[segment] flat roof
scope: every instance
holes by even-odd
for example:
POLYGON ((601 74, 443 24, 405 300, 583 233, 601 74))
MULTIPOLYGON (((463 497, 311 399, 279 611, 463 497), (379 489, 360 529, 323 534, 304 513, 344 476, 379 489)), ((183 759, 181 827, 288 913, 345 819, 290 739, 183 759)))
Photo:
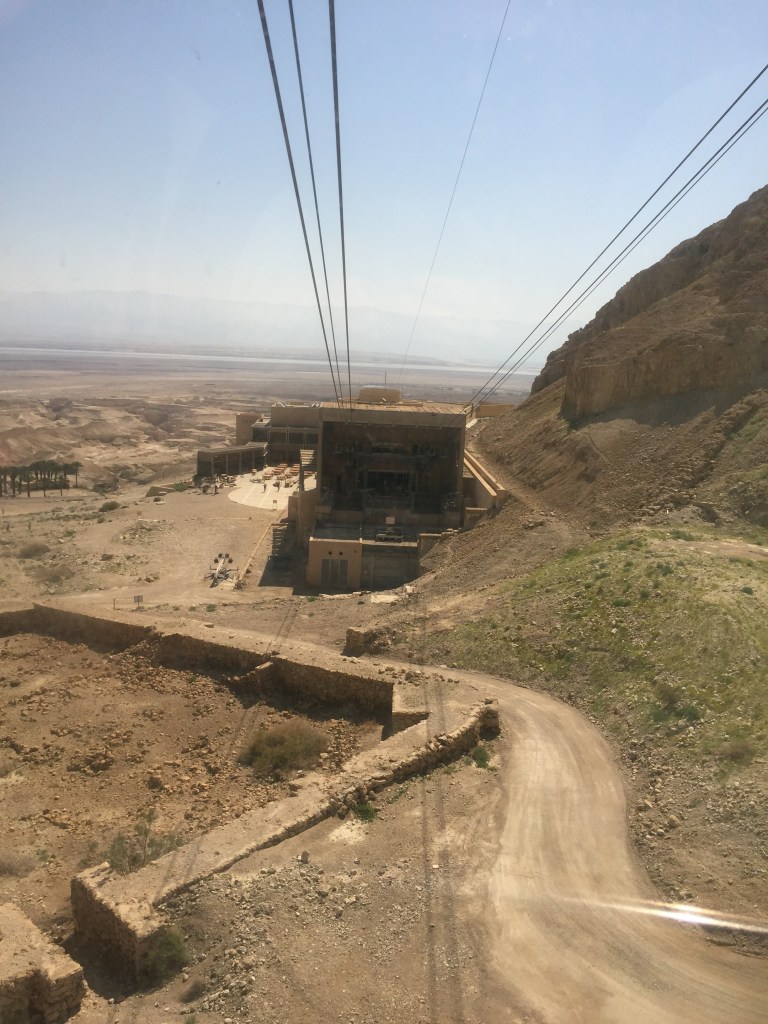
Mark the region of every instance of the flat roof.
MULTIPOLYGON (((395 403, 379 402, 365 402, 353 399, 351 406, 351 411, 362 410, 390 411, 395 412, 400 411, 406 413, 411 412, 435 413, 467 416, 466 405, 415 400, 401 400, 395 403)), ((339 403, 330 401, 321 403, 321 408, 336 409, 346 411, 350 409, 349 402, 339 403)))
POLYGON ((268 442, 251 441, 241 445, 229 445, 223 444, 210 446, 198 449, 199 454, 212 454, 239 453, 247 451, 260 450, 265 450, 268 446, 268 442))

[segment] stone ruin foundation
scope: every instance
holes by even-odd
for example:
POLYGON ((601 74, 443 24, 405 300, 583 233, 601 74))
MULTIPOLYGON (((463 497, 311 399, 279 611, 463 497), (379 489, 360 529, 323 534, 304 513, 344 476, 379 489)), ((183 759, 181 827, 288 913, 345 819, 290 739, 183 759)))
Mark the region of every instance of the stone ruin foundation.
MULTIPOLYGON (((150 641, 163 665, 236 670, 303 695, 330 702, 349 701, 390 716, 391 736, 376 747, 352 756, 340 774, 331 778, 312 771, 291 785, 291 795, 217 827, 127 876, 118 875, 105 863, 77 874, 71 883, 71 900, 76 932, 131 979, 140 984, 150 979, 152 954, 172 925, 163 909, 166 901, 208 876, 222 872, 254 852, 273 846, 335 814, 341 817, 374 792, 453 759, 472 749, 481 737, 499 732, 498 706, 469 685, 430 669, 406 671, 404 666, 377 666, 320 649, 283 643, 279 651, 265 649, 262 639, 251 634, 188 628, 186 632, 169 631, 128 618, 99 618, 52 605, 0 614, 0 636, 23 631, 44 633, 65 639, 112 645, 116 650, 150 641)), ((0 1010, 26 1002, 27 1010, 13 1008, 18 1017, 0 1014, 2 1024, 24 1024, 36 1021, 54 1024, 78 1008, 83 989, 82 970, 38 932, 40 942, 56 954, 52 968, 30 965, 0 977, 0 1010)), ((18 923, 0 945, 0 953, 17 946, 23 927, 18 923)), ((24 916, 10 906, 10 920, 16 922, 24 916)), ((17 963, 8 951, 1 963, 17 963)))
POLYGON ((5 1024, 59 1024, 78 1011, 85 991, 82 969, 36 928, 18 908, 11 904, 2 904, 0 908, 0 1023, 5 1024))

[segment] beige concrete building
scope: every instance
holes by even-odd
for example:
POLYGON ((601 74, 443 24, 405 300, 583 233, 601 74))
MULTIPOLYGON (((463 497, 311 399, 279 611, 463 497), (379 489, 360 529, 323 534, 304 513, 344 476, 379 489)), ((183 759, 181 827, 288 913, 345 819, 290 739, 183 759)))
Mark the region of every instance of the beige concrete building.
POLYGON ((274 404, 269 415, 240 414, 237 424, 238 447, 231 450, 233 457, 252 446, 261 446, 267 465, 285 464, 316 468, 316 488, 300 490, 289 499, 288 516, 297 542, 307 553, 306 582, 326 591, 391 588, 418 577, 421 557, 447 532, 469 525, 501 503, 507 495, 479 461, 465 452, 467 409, 459 405, 403 399, 398 389, 372 386, 362 388, 357 399, 344 403, 274 404))
POLYGON ((380 589, 399 585, 418 576, 421 535, 438 536, 446 530, 460 528, 463 517, 463 462, 466 415, 461 406, 403 400, 395 389, 367 388, 351 405, 324 404, 320 410, 317 494, 314 501, 314 521, 308 539, 307 583, 325 589, 380 589))

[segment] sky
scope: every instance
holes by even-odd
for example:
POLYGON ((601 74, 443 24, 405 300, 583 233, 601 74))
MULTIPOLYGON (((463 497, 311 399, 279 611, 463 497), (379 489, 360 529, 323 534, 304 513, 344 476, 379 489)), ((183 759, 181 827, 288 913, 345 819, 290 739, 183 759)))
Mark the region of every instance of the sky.
MULTIPOLYGON (((313 293, 255 0, 0 0, 0 292, 146 292, 199 300, 313 306, 313 293)), ((423 308, 423 323, 453 322, 471 358, 484 361, 513 346, 542 316, 767 61, 768 5, 756 0, 512 0, 423 308)), ((336 0, 336 14, 351 351, 365 310, 394 314, 388 348, 395 360, 405 352, 507 0, 336 0)), ((768 122, 765 116, 568 321, 571 329, 590 317, 630 276, 729 211, 768 180, 768 122)), ((328 16, 325 0, 294 0, 336 320, 343 316, 328 16)), ((314 223, 286 0, 265 0, 308 224, 314 223)), ((768 95, 767 72, 649 210, 652 214, 768 95)), ((439 357, 439 339, 416 326, 412 351, 439 357)), ((554 335, 542 352, 564 340, 565 329, 554 335)))

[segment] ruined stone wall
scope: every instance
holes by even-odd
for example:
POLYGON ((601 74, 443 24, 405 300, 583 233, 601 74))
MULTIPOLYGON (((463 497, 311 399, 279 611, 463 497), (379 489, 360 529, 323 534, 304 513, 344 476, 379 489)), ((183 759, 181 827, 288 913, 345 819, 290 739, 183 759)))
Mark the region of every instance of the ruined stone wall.
POLYGON ((189 633, 167 632, 146 623, 88 615, 61 607, 36 605, 34 609, 18 610, 0 616, 0 629, 34 630, 55 636, 125 649, 143 644, 163 663, 188 666, 192 664, 241 672, 240 686, 277 686, 333 704, 351 702, 377 713, 394 711, 393 735, 384 742, 351 758, 340 775, 330 778, 323 772, 310 773, 292 783, 292 796, 247 813, 211 831, 128 876, 115 875, 106 864, 85 871, 71 881, 71 898, 76 930, 133 978, 140 981, 149 978, 151 953, 169 926, 161 910, 166 899, 214 873, 224 871, 243 858, 298 834, 336 813, 343 818, 356 803, 385 787, 460 756, 473 748, 481 736, 499 732, 498 706, 466 684, 420 668, 393 683, 381 669, 305 645, 286 643, 279 654, 265 650, 269 641, 244 633, 238 642, 226 642, 233 636, 217 631, 208 639, 204 627, 191 627, 189 633))
POLYGON ((276 656, 272 658, 282 687, 294 693, 313 696, 321 701, 329 703, 341 703, 350 701, 363 708, 389 714, 392 704, 392 682, 381 677, 364 675, 358 670, 337 667, 332 669, 312 663, 302 662, 292 657, 276 656))
POLYGON ((17 1024, 61 1024, 78 1010, 85 993, 82 968, 56 946, 13 904, 0 905, 0 1023, 17 1024))
POLYGON ((161 911, 166 900, 214 873, 220 873, 256 851, 277 845, 335 814, 343 818, 355 804, 375 792, 458 757, 472 749, 481 737, 499 732, 498 705, 487 699, 470 707, 450 699, 443 705, 439 695, 432 694, 431 702, 437 713, 401 732, 372 750, 353 757, 343 773, 331 781, 317 773, 307 776, 296 786, 293 796, 244 815, 217 828, 127 877, 113 875, 105 865, 84 872, 72 882, 72 898, 76 927, 101 949, 109 950, 113 961, 121 962, 136 981, 146 980, 148 955, 169 925, 161 911), (433 728, 438 719, 448 727, 437 734, 433 728))
POLYGON ((33 631, 33 624, 34 614, 33 609, 25 606, 0 612, 0 636, 8 636, 30 631, 33 631))
POLYGON ((117 615, 111 617, 86 614, 51 605, 44 605, 35 603, 29 615, 29 630, 71 641, 119 649, 124 649, 144 641, 154 633, 152 626, 146 623, 133 621, 117 615))
POLYGON ((251 680, 259 685, 276 685, 294 693, 311 696, 322 702, 336 704, 350 701, 365 709, 388 714, 391 705, 392 683, 366 671, 348 669, 340 663, 332 668, 286 655, 270 657, 258 639, 250 646, 187 632, 166 632, 150 623, 131 621, 119 615, 112 617, 85 614, 53 605, 34 604, 33 608, 21 608, 0 614, 0 636, 26 631, 42 633, 63 639, 121 650, 151 642, 153 657, 167 667, 190 668, 248 674, 269 663, 273 670, 251 680))
POLYGON ((267 655, 232 644, 228 644, 192 635, 174 632, 160 634, 156 649, 156 656, 164 666, 178 668, 193 668, 237 672, 249 672, 267 660, 267 655))
POLYGON ((119 907, 102 891, 104 883, 117 877, 105 862, 76 876, 71 881, 70 894, 75 930, 100 950, 105 960, 122 973, 136 979, 146 974, 145 963, 148 944, 159 935, 163 927, 163 921, 154 911, 150 902, 132 900, 119 907))

